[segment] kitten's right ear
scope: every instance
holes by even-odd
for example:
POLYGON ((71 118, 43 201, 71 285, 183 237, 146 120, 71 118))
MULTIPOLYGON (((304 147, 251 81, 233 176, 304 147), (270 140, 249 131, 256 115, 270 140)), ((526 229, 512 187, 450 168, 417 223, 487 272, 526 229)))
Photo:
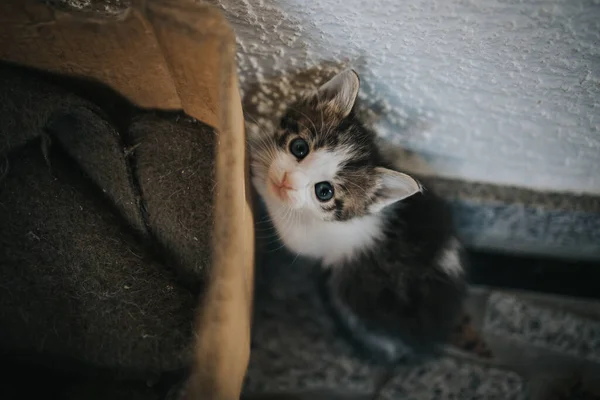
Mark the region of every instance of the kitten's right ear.
POLYGON ((380 211, 384 208, 392 204, 407 198, 417 193, 422 192, 422 187, 415 179, 408 175, 385 168, 377 167, 375 171, 377 175, 378 188, 375 200, 369 207, 370 213, 376 213, 380 211))
POLYGON ((358 75, 353 69, 348 69, 340 73, 324 84, 318 89, 317 94, 319 102, 323 103, 342 119, 349 115, 356 101, 358 95, 360 84, 360 80, 358 75))

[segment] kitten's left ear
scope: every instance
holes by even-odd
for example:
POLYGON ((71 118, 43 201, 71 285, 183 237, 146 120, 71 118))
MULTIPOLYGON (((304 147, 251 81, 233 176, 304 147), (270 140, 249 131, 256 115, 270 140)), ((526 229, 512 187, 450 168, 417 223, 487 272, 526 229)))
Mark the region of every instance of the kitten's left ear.
POLYGON ((411 196, 422 191, 422 186, 413 178, 408 175, 388 169, 379 167, 375 169, 377 176, 379 187, 377 191, 377 196, 375 200, 368 209, 372 213, 377 213, 387 206, 411 196))
POLYGON ((320 103, 324 103, 343 119, 349 115, 356 101, 360 85, 360 80, 357 73, 353 69, 348 69, 335 76, 319 88, 317 92, 318 98, 320 103))

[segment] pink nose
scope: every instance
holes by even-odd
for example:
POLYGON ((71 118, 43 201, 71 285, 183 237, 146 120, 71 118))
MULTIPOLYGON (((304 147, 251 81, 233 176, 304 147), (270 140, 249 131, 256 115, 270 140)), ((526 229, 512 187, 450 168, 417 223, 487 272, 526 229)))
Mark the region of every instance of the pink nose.
POLYGON ((287 191, 293 189, 293 186, 291 185, 289 176, 287 172, 285 172, 283 177, 281 181, 277 184, 276 180, 272 179, 271 182, 275 190, 275 192, 280 199, 285 200, 287 197, 287 191))
POLYGON ((279 187, 283 189, 293 189, 293 187, 290 181, 290 179, 288 174, 287 171, 284 175, 279 187))

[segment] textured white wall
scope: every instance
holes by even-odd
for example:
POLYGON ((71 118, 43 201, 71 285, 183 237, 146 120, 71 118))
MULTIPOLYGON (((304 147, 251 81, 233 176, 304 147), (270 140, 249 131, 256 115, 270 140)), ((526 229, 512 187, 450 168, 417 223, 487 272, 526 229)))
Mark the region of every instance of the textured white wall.
POLYGON ((422 155, 438 175, 535 188, 600 194, 600 0, 424 0, 410 1, 384 0, 213 0, 228 16, 238 34, 240 67, 244 86, 289 71, 317 65, 325 61, 348 61, 361 73, 368 99, 383 99, 386 117, 379 123, 378 132, 422 155))

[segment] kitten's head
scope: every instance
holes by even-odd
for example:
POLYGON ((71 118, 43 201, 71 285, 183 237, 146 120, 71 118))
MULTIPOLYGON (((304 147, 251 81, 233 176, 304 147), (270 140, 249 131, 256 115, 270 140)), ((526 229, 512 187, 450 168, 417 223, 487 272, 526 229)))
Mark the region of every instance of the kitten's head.
POLYGON ((363 127, 354 117, 353 111, 360 85, 358 75, 352 70, 347 70, 337 75, 313 93, 290 106, 283 117, 279 127, 273 135, 251 140, 252 177, 254 185, 269 207, 295 211, 325 221, 341 221, 378 212, 387 206, 419 192, 422 188, 414 179, 407 175, 382 167, 374 135, 363 127))

